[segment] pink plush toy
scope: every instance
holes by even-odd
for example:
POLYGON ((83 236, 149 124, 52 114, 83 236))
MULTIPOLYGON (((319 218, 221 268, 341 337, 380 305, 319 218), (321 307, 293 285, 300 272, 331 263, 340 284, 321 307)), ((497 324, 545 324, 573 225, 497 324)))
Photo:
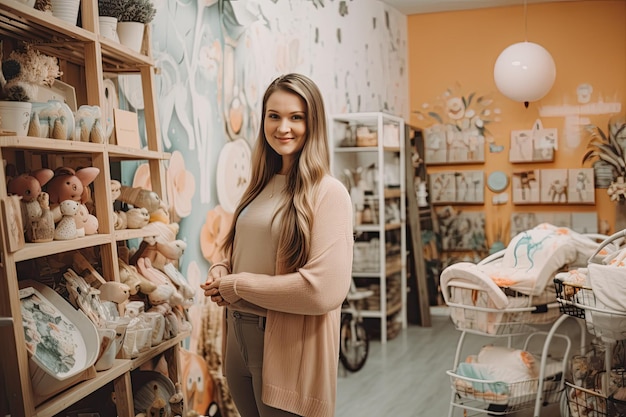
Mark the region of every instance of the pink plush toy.
MULTIPOLYGON (((95 179, 100 172, 98 168, 92 167, 87 167, 77 170, 67 167, 60 167, 55 170, 54 177, 46 184, 46 189, 49 194, 51 207, 55 216, 55 221, 59 221, 61 216, 58 210, 58 204, 65 200, 71 200, 76 201, 84 206, 89 197, 88 187, 95 179)), ((86 234, 92 234, 97 232, 98 224, 97 218, 89 213, 85 213, 86 209, 80 208, 81 215, 74 216, 77 224, 77 231, 79 236, 83 236, 86 234)))

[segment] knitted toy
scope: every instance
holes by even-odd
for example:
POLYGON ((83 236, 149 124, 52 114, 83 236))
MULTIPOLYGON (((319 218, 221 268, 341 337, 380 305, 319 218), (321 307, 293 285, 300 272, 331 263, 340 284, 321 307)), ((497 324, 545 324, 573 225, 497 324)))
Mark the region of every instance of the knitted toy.
POLYGON ((77 215, 80 203, 73 200, 64 200, 59 205, 59 212, 61 213, 62 217, 55 227, 54 240, 70 240, 78 237, 77 227, 75 219, 76 215, 77 215))

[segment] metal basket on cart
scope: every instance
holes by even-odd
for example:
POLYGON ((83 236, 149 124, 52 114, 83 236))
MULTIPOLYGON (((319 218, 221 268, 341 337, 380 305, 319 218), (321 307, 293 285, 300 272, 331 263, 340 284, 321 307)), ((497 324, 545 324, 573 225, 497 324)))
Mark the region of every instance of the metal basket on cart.
POLYGON ((590 257, 587 268, 582 271, 588 276, 585 283, 579 281, 569 282, 559 274, 554 279, 555 288, 557 293, 557 300, 563 313, 576 317, 585 319, 589 332, 597 336, 613 340, 621 340, 626 339, 626 266, 622 266, 624 261, 616 262, 618 266, 614 266, 611 261, 626 253, 624 248, 599 260, 598 256, 607 245, 626 236, 626 229, 610 236, 599 245, 595 253, 590 257))
POLYGON ((557 319, 560 313, 554 300, 546 300, 546 304, 533 305, 533 298, 505 288, 500 289, 508 297, 512 305, 519 306, 502 309, 498 309, 490 302, 488 294, 484 291, 474 289, 458 287, 450 287, 450 299, 471 300, 471 302, 457 302, 447 301, 451 318, 457 330, 496 336, 523 335, 534 331, 531 325, 551 324, 557 319))
MULTIPOLYGON (((452 371, 447 371, 451 381, 451 385, 456 394, 464 401, 464 407, 478 411, 488 411, 490 415, 502 415, 530 408, 535 404, 539 383, 539 378, 531 379, 510 383, 495 380, 489 381, 460 376, 452 371)), ((544 381, 542 390, 545 403, 554 403, 559 401, 562 390, 560 378, 553 377, 544 381)))
POLYGON ((626 370, 622 368, 610 370, 610 378, 605 378, 599 374, 597 380, 600 385, 589 387, 583 387, 575 384, 569 381, 565 382, 568 406, 571 417, 585 416, 604 417, 621 417, 626 416, 626 402, 614 398, 615 391, 623 389, 626 385, 626 370), (610 385, 603 388, 602 384, 610 385), (608 396, 607 392, 612 392, 608 396))

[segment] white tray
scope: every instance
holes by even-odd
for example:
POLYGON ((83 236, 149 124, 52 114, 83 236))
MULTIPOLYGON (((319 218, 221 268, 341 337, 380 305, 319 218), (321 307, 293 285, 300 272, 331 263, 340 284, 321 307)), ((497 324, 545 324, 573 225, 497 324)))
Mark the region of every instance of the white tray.
POLYGON ((22 318, 27 347, 32 360, 38 367, 57 380, 61 381, 76 376, 94 364, 99 351, 99 338, 94 324, 81 312, 76 310, 62 297, 49 287, 36 281, 29 280, 20 282, 20 289, 19 293, 21 304, 22 318))

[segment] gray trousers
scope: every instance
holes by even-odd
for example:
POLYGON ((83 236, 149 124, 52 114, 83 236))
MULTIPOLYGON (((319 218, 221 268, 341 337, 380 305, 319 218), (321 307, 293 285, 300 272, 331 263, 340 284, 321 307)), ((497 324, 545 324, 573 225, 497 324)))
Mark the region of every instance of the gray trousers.
POLYGON ((234 311, 227 309, 227 330, 225 375, 232 397, 241 417, 294 417, 296 414, 268 406, 261 401, 262 389, 262 372, 264 341, 265 318, 256 315, 234 311))

